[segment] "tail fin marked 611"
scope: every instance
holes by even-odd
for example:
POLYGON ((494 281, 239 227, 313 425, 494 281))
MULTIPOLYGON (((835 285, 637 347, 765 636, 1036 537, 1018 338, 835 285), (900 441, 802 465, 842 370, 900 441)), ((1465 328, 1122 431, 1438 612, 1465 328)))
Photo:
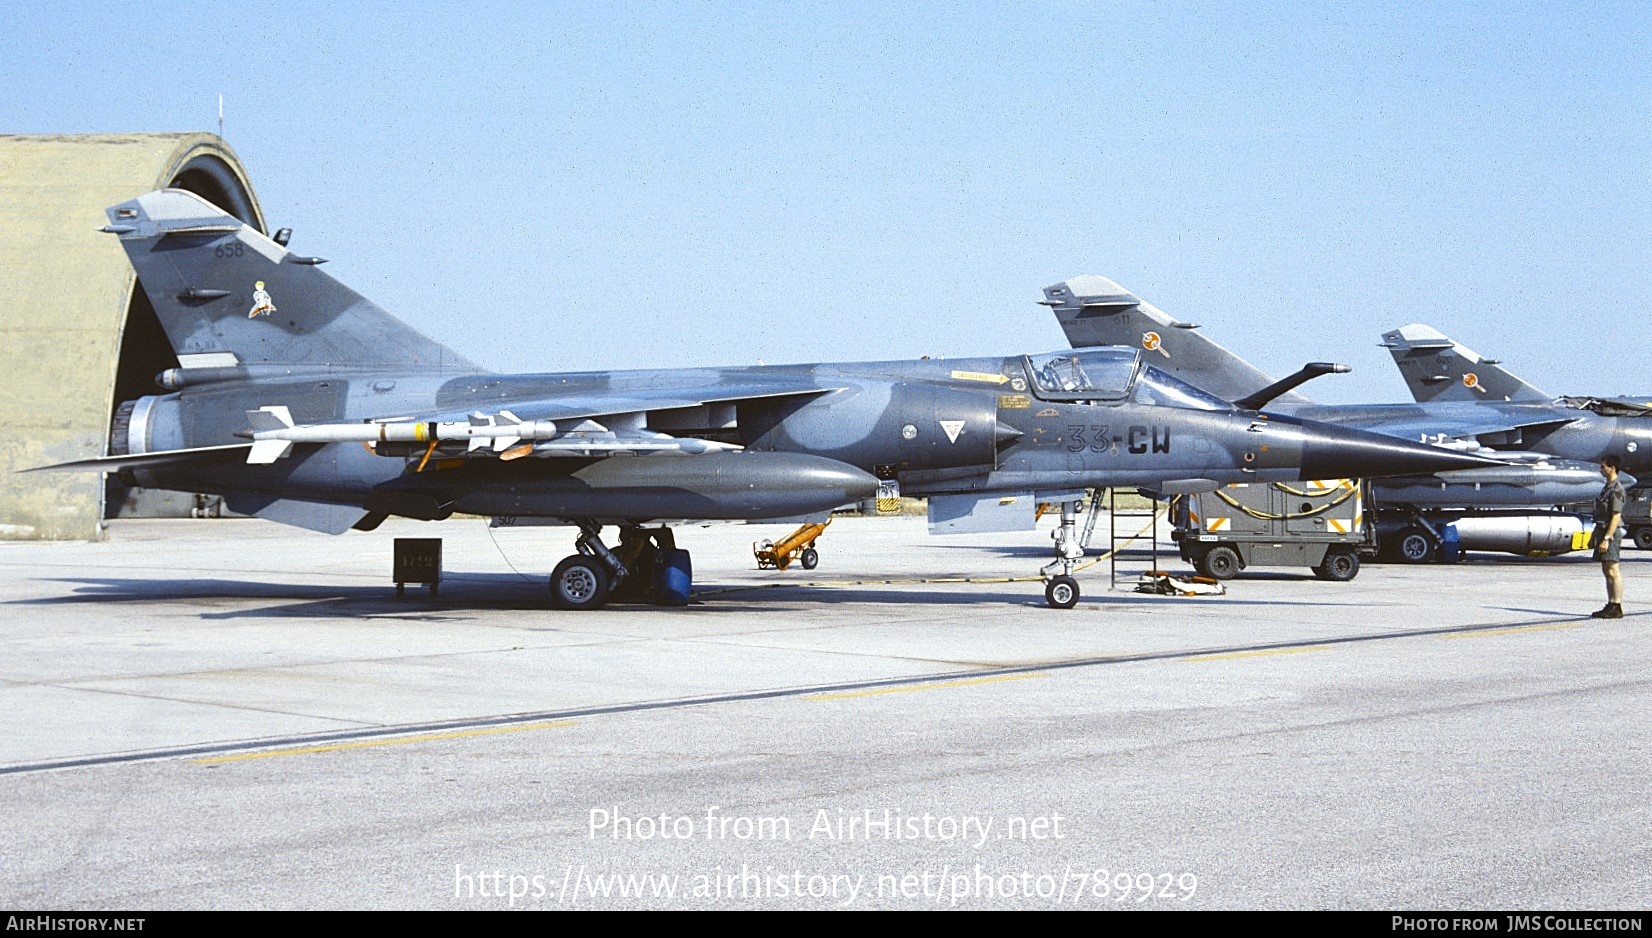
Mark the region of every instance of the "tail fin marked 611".
MULTIPOLYGON (((1178 321, 1105 277, 1084 274, 1046 288, 1043 304, 1052 308, 1071 345, 1076 348, 1114 345, 1138 347, 1154 354, 1153 365, 1228 400, 1238 400, 1274 383, 1274 379, 1222 346, 1196 331, 1197 325, 1178 321)), ((1308 398, 1289 391, 1279 396, 1280 404, 1310 404, 1308 398)))

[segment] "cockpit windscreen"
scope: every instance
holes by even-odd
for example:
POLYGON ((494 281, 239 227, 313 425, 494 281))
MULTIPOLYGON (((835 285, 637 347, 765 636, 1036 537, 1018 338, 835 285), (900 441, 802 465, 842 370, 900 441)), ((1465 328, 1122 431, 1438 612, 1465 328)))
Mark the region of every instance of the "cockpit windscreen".
POLYGON ((1129 400, 1143 404, 1209 410, 1232 410, 1232 404, 1142 361, 1138 350, 1125 347, 1095 347, 1027 356, 1027 365, 1036 395, 1043 399, 1106 402, 1129 400))
POLYGON ((1139 356, 1134 349, 1110 347, 1106 348, 1079 349, 1028 356, 1029 373, 1039 396, 1048 399, 1075 399, 1120 400, 1127 396, 1136 372, 1139 356))

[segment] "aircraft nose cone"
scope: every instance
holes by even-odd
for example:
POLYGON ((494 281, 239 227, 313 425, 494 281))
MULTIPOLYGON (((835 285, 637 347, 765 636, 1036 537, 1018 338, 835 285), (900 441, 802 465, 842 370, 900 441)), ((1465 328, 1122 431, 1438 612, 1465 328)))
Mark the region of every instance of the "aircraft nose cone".
POLYGON ((1366 478, 1421 474, 1499 465, 1497 461, 1425 444, 1365 431, 1304 421, 1302 426, 1303 438, 1303 478, 1315 479, 1338 478, 1366 478))

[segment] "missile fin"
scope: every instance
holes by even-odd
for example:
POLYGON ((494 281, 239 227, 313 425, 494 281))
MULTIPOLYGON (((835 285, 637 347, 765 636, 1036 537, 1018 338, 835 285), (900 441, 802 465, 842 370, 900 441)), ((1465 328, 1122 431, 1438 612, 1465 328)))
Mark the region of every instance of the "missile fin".
POLYGON ((293 428, 295 424, 287 406, 283 405, 272 405, 245 412, 254 433, 293 428))
POLYGON ((253 443, 248 455, 247 464, 252 465, 269 465, 286 456, 291 452, 293 445, 292 441, 280 440, 260 440, 253 443))

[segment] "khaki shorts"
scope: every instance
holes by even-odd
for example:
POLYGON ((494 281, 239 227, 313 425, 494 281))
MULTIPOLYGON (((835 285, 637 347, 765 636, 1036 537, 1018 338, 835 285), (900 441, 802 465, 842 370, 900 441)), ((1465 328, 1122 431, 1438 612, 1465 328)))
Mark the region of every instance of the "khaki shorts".
MULTIPOLYGON (((1622 528, 1607 540, 1607 546, 1605 552, 1597 552, 1592 555, 1603 564, 1615 564, 1620 562, 1620 551, 1622 540, 1622 528)), ((1600 533, 1598 527, 1591 543, 1591 550, 1599 543, 1600 533)))

